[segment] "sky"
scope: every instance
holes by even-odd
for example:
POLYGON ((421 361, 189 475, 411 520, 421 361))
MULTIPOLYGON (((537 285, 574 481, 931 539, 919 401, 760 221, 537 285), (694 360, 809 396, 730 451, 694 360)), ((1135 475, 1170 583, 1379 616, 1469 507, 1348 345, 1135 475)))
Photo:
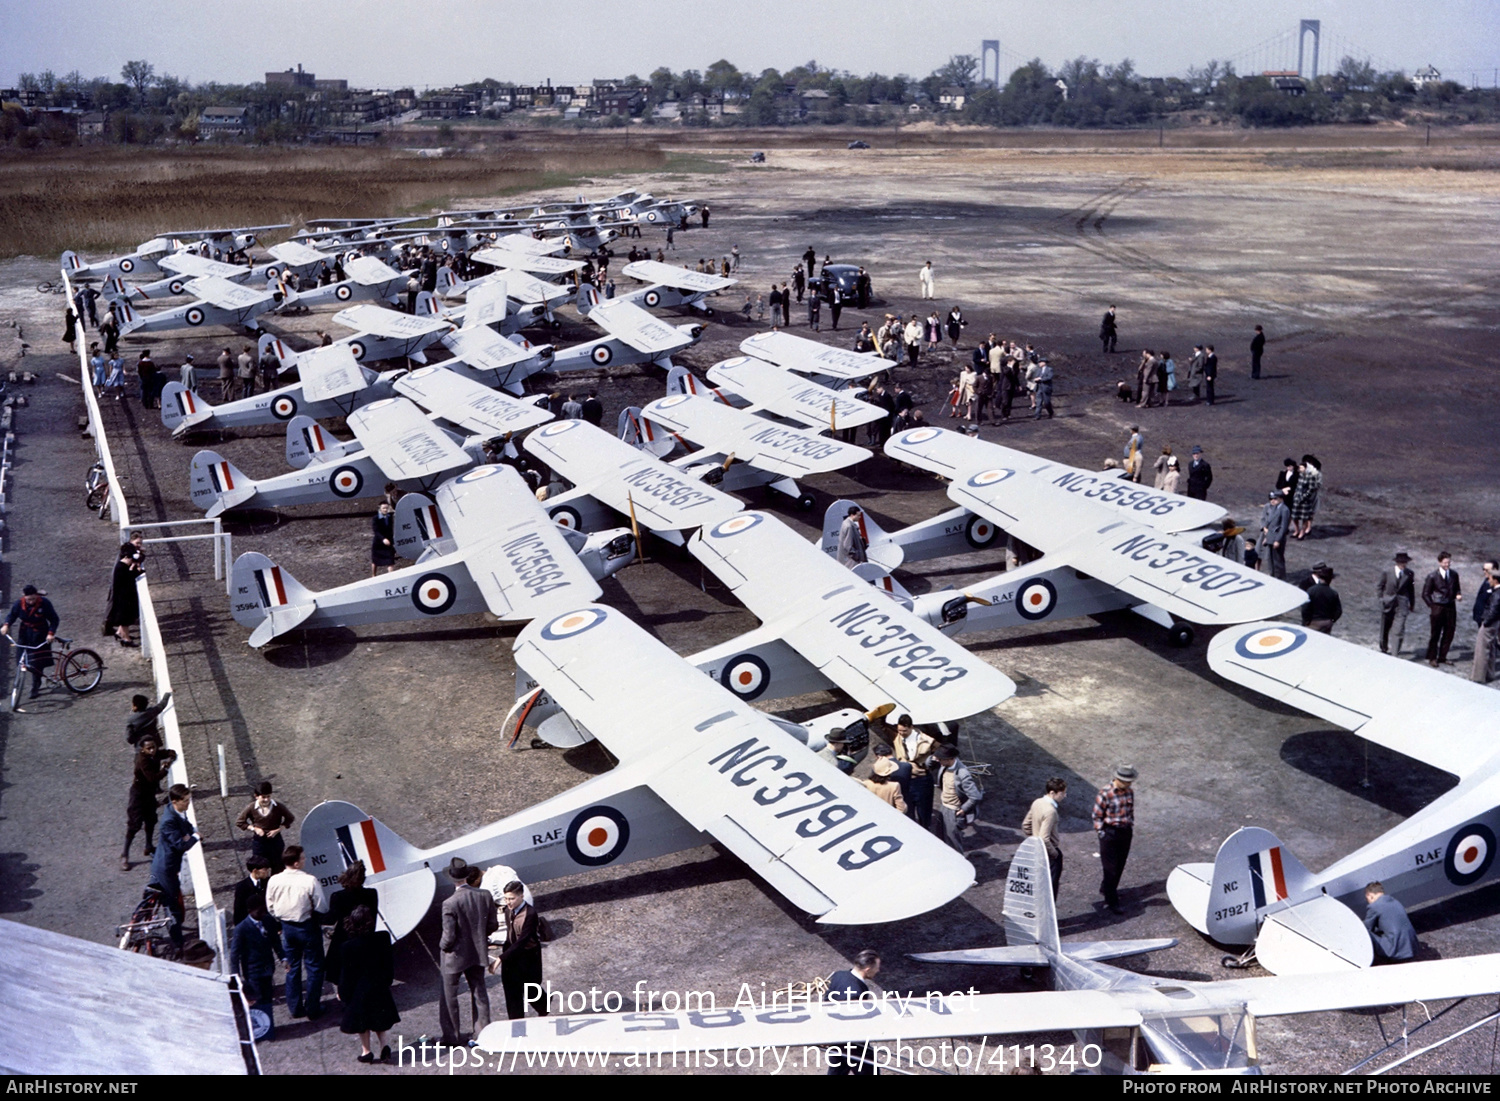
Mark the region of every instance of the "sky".
POLYGON ((941 4, 890 0, 761 0, 728 4, 713 0, 567 0, 554 6, 514 0, 440 0, 416 4, 390 0, 136 0, 120 5, 87 0, 0 0, 0 83, 12 83, 20 72, 72 71, 119 80, 122 63, 135 58, 194 82, 245 83, 264 80, 264 72, 302 65, 322 78, 345 78, 355 87, 443 86, 491 77, 523 83, 570 83, 649 72, 660 66, 701 69, 723 57, 745 71, 784 70, 808 62, 850 71, 924 76, 955 54, 979 54, 981 39, 1001 40, 1003 75, 1034 56, 1053 67, 1080 54, 1110 63, 1129 57, 1142 75, 1180 75, 1210 59, 1236 58, 1241 73, 1295 64, 1295 36, 1300 19, 1322 21, 1322 72, 1334 67, 1343 52, 1371 58, 1378 68, 1416 69, 1433 63, 1448 77, 1490 86, 1500 65, 1500 0, 1050 0, 945 0, 941 4))

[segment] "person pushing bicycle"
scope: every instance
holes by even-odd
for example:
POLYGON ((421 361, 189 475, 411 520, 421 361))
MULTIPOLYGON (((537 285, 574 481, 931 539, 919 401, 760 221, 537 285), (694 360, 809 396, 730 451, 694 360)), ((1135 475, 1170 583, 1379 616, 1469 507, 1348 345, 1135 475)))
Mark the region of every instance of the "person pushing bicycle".
POLYGON ((12 607, 5 623, 0 626, 0 635, 10 636, 12 624, 19 624, 13 641, 25 651, 21 660, 31 673, 32 683, 29 698, 35 699, 39 694, 43 671, 53 664, 51 644, 60 622, 59 617, 50 601, 33 585, 25 585, 21 598, 12 607))

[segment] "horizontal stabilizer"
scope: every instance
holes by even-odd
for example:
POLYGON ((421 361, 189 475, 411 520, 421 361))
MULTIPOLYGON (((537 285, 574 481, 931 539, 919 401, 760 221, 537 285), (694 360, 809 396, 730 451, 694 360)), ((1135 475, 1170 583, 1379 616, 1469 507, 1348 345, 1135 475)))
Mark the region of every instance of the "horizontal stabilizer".
POLYGON ((1151 938, 1147 939, 1110 941, 1064 941, 1061 945, 1063 952, 1071 958, 1096 962, 1101 962, 1166 950, 1176 946, 1179 942, 1177 938, 1151 938))
POLYGON ((299 604, 268 608, 266 617, 252 633, 247 641, 251 648, 261 648, 277 637, 294 629, 311 616, 317 609, 316 604, 299 604))
POLYGON ((1369 966, 1373 959, 1372 941, 1361 919, 1346 905, 1327 895, 1317 895, 1293 906, 1268 914, 1256 940, 1256 957, 1261 966, 1276 975, 1288 975, 1351 971, 1369 966))
POLYGON ((1026 967, 1048 967, 1050 962, 1039 944, 1023 944, 1021 945, 927 953, 908 953, 909 958, 923 962, 958 964, 969 964, 1026 967))

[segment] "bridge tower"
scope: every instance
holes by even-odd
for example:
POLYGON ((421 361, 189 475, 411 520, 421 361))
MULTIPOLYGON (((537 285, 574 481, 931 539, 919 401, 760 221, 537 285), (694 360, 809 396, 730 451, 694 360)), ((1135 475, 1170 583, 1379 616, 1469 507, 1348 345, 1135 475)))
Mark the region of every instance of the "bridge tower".
POLYGON ((1298 76, 1303 75, 1304 48, 1307 34, 1311 33, 1313 37, 1312 68, 1310 76, 1311 80, 1316 81, 1318 74, 1320 35, 1320 20, 1304 19, 1300 21, 1298 53, 1298 76))

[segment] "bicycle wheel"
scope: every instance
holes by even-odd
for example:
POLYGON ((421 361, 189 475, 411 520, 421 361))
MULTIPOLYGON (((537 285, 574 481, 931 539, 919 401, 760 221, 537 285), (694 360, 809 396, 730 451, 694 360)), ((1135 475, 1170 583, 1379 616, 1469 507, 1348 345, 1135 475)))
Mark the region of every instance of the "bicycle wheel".
POLYGON ((45 281, 37 284, 37 291, 42 294, 48 294, 52 293, 57 289, 53 283, 45 281))
POLYGON ((104 664, 101 657, 97 652, 87 649, 71 650, 64 658, 60 675, 65 686, 71 691, 78 694, 87 693, 97 686, 102 678, 104 664))
POLYGON ((90 489, 86 494, 86 507, 93 511, 97 511, 108 495, 107 483, 90 489))
POLYGON ((16 711, 22 698, 27 672, 23 664, 18 659, 13 690, 10 699, 11 710, 16 711))

